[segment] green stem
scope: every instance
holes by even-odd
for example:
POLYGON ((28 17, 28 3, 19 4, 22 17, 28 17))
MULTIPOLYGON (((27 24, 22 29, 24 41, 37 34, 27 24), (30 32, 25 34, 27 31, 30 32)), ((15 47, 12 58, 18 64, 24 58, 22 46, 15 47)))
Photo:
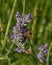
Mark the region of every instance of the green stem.
POLYGON ((5 35, 4 40, 3 48, 2 51, 4 49, 6 42, 6 40, 8 33, 10 26, 13 15, 15 7, 17 0, 14 0, 13 8, 12 9, 11 14, 9 18, 8 25, 7 26, 5 35))
POLYGON ((22 0, 23 6, 23 15, 25 15, 25 0, 22 0))
POLYGON ((10 65, 11 63, 10 64, 10 59, 8 57, 8 64, 10 65))
MULTIPOLYGON (((33 41, 34 33, 36 32, 34 32, 36 25, 37 21, 37 17, 36 18, 35 16, 33 23, 32 24, 32 35, 30 40, 31 44, 32 45, 33 45, 33 41)), ((36 17, 37 15, 37 10, 39 2, 40 1, 36 1, 35 9, 34 10, 36 14, 36 17)), ((33 12, 33 14, 34 14, 34 13, 33 12)))
POLYGON ((45 18, 48 7, 50 3, 50 0, 47 0, 46 3, 43 14, 43 20, 45 18))
POLYGON ((48 54, 47 56, 48 60, 47 65, 49 65, 49 58, 50 52, 52 45, 52 41, 49 47, 48 54))
POLYGON ((10 48, 6 55, 4 56, 7 57, 8 56, 10 52, 14 45, 14 43, 13 43, 10 48))
POLYGON ((14 45, 14 43, 13 43, 10 48, 8 52, 6 53, 5 57, 0 57, 0 61, 1 60, 7 59, 9 54, 11 50, 14 45))

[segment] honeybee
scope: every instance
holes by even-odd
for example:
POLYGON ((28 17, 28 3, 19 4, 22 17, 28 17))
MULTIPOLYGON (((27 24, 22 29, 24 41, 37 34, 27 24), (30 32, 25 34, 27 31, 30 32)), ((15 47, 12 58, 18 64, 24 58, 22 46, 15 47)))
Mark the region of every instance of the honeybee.
POLYGON ((28 38, 30 38, 32 34, 32 32, 30 31, 28 31, 24 33, 24 37, 25 36, 28 38))

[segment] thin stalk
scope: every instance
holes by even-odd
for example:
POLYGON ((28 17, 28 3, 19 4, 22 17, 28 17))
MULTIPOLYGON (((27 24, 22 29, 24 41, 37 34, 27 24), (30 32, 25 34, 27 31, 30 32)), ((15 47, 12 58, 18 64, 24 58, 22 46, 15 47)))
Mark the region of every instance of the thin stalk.
POLYGON ((8 51, 5 56, 6 58, 9 54, 14 45, 14 42, 10 47, 9 51, 8 51))
POLYGON ((35 6, 34 13, 33 13, 35 17, 32 25, 32 35, 30 40, 31 44, 32 45, 33 45, 33 41, 34 33, 36 32, 34 32, 36 25, 37 18, 36 15, 37 17, 37 12, 39 1, 37 1, 35 6))
POLYGON ((43 14, 43 20, 45 18, 48 7, 50 3, 50 0, 47 0, 46 3, 43 14))
POLYGON ((0 57, 0 60, 8 59, 9 60, 8 56, 10 52, 14 45, 14 42, 10 47, 10 48, 6 54, 5 57, 0 57))
POLYGON ((12 64, 10 63, 10 59, 8 58, 7 58, 8 62, 8 65, 12 64))
MULTIPOLYGON (((10 48, 6 55, 4 56, 7 57, 8 56, 11 50, 14 45, 14 43, 13 43, 10 48)), ((25 12, 25 7, 24 9, 25 4, 25 0, 23 0, 23 15, 25 12)), ((15 3, 14 2, 14 4, 15 4, 15 3)))
POLYGON ((4 49, 6 42, 6 40, 8 33, 10 26, 13 15, 15 8, 15 7, 17 0, 14 0, 13 8, 12 9, 11 14, 9 18, 8 25, 7 26, 5 35, 4 40, 3 48, 2 51, 4 49))
POLYGON ((23 6, 23 15, 25 15, 25 0, 22 0, 23 6))
MULTIPOLYGON (((43 28, 40 27, 40 30, 39 31, 42 29, 42 30, 41 33, 37 34, 41 37, 38 39, 40 39, 38 42, 42 39, 43 42, 43 38, 46 39, 43 37, 41 36, 44 36, 44 35, 45 26, 42 24, 44 19, 45 19, 45 18, 47 11, 48 7, 50 3, 50 0, 47 0, 45 6, 44 11, 42 13, 43 17, 42 15, 42 20, 39 22, 41 22, 39 26, 40 26, 43 26, 41 27, 43 28), (42 34, 43 34, 43 35, 42 35, 42 34)), ((46 20, 45 23, 43 24, 46 24, 46 20)), ((45 1, 46 0, 44 0, 44 1, 45 1)))

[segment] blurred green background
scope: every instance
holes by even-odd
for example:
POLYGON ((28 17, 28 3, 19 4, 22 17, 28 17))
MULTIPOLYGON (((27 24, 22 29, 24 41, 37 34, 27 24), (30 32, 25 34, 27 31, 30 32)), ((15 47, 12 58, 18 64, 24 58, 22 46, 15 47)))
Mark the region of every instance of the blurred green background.
MULTIPOLYGON (((30 54, 26 54, 24 53, 20 54, 14 51, 11 51, 9 55, 9 62, 7 59, 3 60, 0 60, 0 65, 45 65, 48 63, 41 64, 43 63, 40 63, 36 56, 38 51, 38 47, 44 42, 49 44, 47 45, 50 46, 52 39, 52 0, 26 0, 25 3, 25 14, 31 13, 32 15, 32 20, 29 24, 28 27, 31 31, 32 29, 32 36, 31 41, 30 45, 31 43, 32 53, 30 54)), ((4 33, 2 32, 0 32, 0 56, 4 55, 2 56, 4 56, 6 52, 6 49, 8 49, 9 49, 11 44, 13 43, 11 42, 6 44, 6 48, 3 50, 5 51, 1 51, 2 46, 4 43, 5 42, 1 43, 4 38, 4 35, 2 34, 6 34, 5 33, 9 19, 10 19, 10 15, 11 16, 11 20, 10 27, 8 33, 7 37, 8 35, 9 39, 12 33, 13 26, 16 24, 16 20, 15 15, 17 11, 19 11, 21 15, 23 11, 23 7, 22 0, 0 0, 0 23, 2 23, 4 30, 3 28, 4 33), (13 6, 15 1, 16 1, 14 8, 13 6), (12 12, 12 17, 11 15, 12 12), (12 10, 13 8, 13 12, 12 10)), ((49 65, 52 65, 52 48, 49 55, 49 65)))

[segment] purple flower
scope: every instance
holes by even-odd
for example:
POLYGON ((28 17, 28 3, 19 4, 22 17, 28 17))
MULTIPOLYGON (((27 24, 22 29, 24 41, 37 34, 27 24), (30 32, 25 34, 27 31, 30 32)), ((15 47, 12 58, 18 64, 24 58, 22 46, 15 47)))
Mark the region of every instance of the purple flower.
POLYGON ((40 47, 39 48, 38 47, 39 51, 44 51, 44 48, 40 47))
POLYGON ((39 52, 37 55, 37 57, 42 64, 43 62, 42 58, 45 56, 41 53, 43 52, 39 52))
POLYGON ((47 62, 46 54, 48 53, 48 49, 47 48, 48 44, 44 44, 46 43, 42 44, 39 48, 39 52, 37 56, 41 63, 42 62, 47 62))
POLYGON ((11 39, 14 39, 15 38, 15 34, 14 33, 11 35, 11 39))
POLYGON ((27 22, 31 21, 32 17, 31 14, 27 14, 26 16, 26 20, 27 22))
POLYGON ((43 57, 44 56, 42 52, 39 52, 37 55, 37 56, 39 59, 43 57))
POLYGON ((16 15, 16 17, 21 18, 21 15, 20 17, 19 12, 17 12, 16 15))
POLYGON ((22 53, 22 49, 20 48, 16 48, 16 51, 20 53, 22 53))
POLYGON ((43 62, 47 62, 48 60, 45 56, 42 58, 43 62))
POLYGON ((43 43, 38 49, 40 50, 38 51, 44 51, 47 47, 48 45, 43 43))
POLYGON ((22 24, 22 19, 20 18, 16 18, 17 22, 16 24, 22 24))
POLYGON ((23 34, 28 31, 26 27, 24 27, 23 29, 22 27, 22 32, 23 34))
POLYGON ((25 45, 21 43, 24 43, 25 42, 27 38, 25 37, 24 33, 28 31, 27 30, 26 26, 28 23, 28 21, 30 21, 32 17, 31 18, 31 14, 29 14, 25 16, 23 15, 22 17, 19 13, 18 11, 16 14, 16 18, 17 22, 15 26, 13 28, 13 32, 11 36, 12 41, 14 44, 15 42, 18 47, 16 50, 20 53, 25 49, 22 50, 22 46, 23 46, 24 49, 24 46, 23 45, 25 45))
POLYGON ((47 54, 48 53, 48 49, 46 49, 45 51, 44 49, 44 54, 47 54))
POLYGON ((16 14, 17 23, 22 25, 21 26, 23 26, 23 25, 26 26, 28 22, 30 22, 32 18, 31 14, 27 14, 26 16, 20 16, 18 11, 16 14))
POLYGON ((22 23, 21 26, 26 26, 27 25, 27 21, 24 19, 22 19, 22 23))
POLYGON ((15 33, 15 34, 19 32, 20 31, 20 27, 18 26, 14 26, 13 29, 13 33, 15 33))
POLYGON ((14 31, 19 29, 20 31, 19 26, 14 26, 13 29, 14 31))

